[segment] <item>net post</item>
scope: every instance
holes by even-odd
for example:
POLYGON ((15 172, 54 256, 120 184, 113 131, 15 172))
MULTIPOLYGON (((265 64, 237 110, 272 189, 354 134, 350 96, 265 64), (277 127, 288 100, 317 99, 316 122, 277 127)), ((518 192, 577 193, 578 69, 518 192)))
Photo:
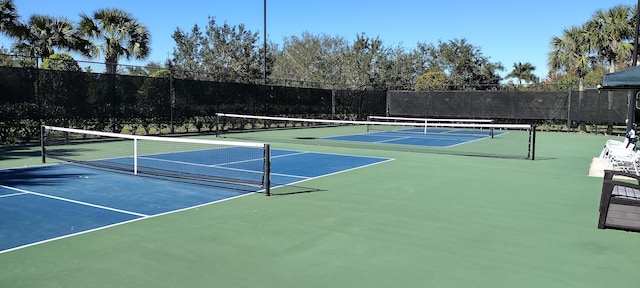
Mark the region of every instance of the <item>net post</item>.
POLYGON ((220 115, 217 113, 215 113, 215 133, 216 137, 219 137, 219 119, 220 115))
POLYGON ((41 159, 42 163, 46 163, 46 150, 45 145, 46 129, 44 125, 43 124, 40 128, 40 135, 41 155, 41 159))
POLYGON ((133 171, 134 175, 137 175, 138 173, 138 138, 134 138, 133 141, 133 150, 134 148, 133 155, 134 160, 133 171))
POLYGON ((537 127, 536 129, 536 124, 532 124, 532 135, 531 152, 531 160, 535 160, 535 149, 536 137, 536 133, 537 127))
POLYGON ((270 144, 265 144, 264 149, 264 176, 263 184, 265 189, 265 193, 266 197, 271 195, 270 191, 271 185, 270 169, 271 164, 270 157, 271 159, 270 152, 270 144))

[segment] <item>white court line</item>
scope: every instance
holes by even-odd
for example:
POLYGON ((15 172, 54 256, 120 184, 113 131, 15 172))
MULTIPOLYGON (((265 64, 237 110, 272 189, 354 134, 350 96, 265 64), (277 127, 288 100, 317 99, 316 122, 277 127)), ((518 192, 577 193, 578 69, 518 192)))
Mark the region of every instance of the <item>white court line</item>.
POLYGON ((157 158, 148 157, 144 156, 140 156, 137 158, 153 161, 164 162, 176 164, 180 164, 188 166, 205 167, 210 167, 210 165, 205 164, 201 164, 197 163, 180 161, 163 159, 157 158))
POLYGON ((411 137, 409 136, 407 137, 400 137, 390 138, 387 140, 377 141, 373 141, 373 143, 384 143, 394 141, 408 139, 412 139, 415 137, 411 137))
POLYGON ((272 177, 273 175, 280 176, 293 178, 308 179, 312 179, 311 177, 307 176, 293 175, 289 174, 275 173, 271 173, 272 177))
POLYGON ((28 194, 29 193, 20 192, 19 193, 15 193, 4 195, 0 195, 0 198, 10 197, 22 195, 28 194))
POLYGON ((103 206, 75 200, 54 196, 40 193, 21 189, 7 186, 1 184, 0 187, 11 190, 23 193, 49 198, 81 205, 102 209, 122 213, 142 217, 149 217, 149 215, 119 209, 103 206))
MULTIPOLYGON (((306 154, 310 154, 312 152, 306 151, 297 152, 295 151, 291 151, 293 153, 284 154, 270 157, 273 158, 277 158, 293 156, 306 154)), ((288 151, 290 150, 282 150, 284 151, 288 151)))

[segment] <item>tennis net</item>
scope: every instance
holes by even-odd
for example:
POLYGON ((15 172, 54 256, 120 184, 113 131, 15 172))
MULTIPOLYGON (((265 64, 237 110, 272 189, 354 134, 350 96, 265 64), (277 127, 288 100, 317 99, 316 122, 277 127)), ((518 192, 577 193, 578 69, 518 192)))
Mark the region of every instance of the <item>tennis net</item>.
POLYGON ((428 123, 492 123, 495 121, 491 119, 470 119, 462 118, 458 119, 454 118, 418 118, 402 117, 380 116, 376 116, 372 115, 367 117, 367 121, 402 122, 414 122, 421 123, 421 122, 428 123))
POLYGON ((266 194, 270 194, 270 144, 168 137, 132 135, 48 126, 42 126, 41 140, 42 160, 45 164, 48 158, 132 173, 136 175, 149 175, 172 179, 191 180, 218 184, 226 188, 251 191, 263 189, 266 194))
POLYGON ((363 121, 293 118, 217 113, 216 133, 218 137, 234 138, 256 141, 295 143, 303 144, 390 150, 493 157, 535 159, 535 126, 526 124, 464 123, 442 123, 395 121, 363 121))
POLYGON ((487 119, 467 119, 423 118, 410 118, 400 117, 378 116, 368 116, 366 121, 374 123, 371 125, 367 125, 367 131, 371 132, 376 131, 425 134, 432 133, 442 133, 443 130, 439 127, 449 127, 446 133, 454 134, 460 132, 466 135, 472 135, 473 131, 478 131, 475 135, 484 136, 489 135, 492 139, 494 135, 494 127, 504 127, 500 125, 473 125, 476 124, 491 124, 495 120, 487 119), (408 125, 384 124, 385 123, 407 123, 414 128, 408 128, 408 125), (466 124, 464 125, 458 125, 462 128, 454 128, 458 124, 466 124), (438 128, 433 130, 429 128, 438 128))

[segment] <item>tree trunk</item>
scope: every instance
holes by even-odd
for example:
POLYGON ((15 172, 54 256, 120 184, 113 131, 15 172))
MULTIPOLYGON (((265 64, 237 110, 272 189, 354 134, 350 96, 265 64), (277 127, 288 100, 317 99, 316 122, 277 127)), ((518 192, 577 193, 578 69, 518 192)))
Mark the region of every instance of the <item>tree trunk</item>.
MULTIPOLYGON (((584 105, 583 101, 584 95, 584 78, 582 77, 580 77, 579 82, 578 95, 579 93, 579 109, 581 112, 584 105)), ((582 132, 586 132, 586 123, 583 121, 581 121, 579 127, 579 131, 582 132)))

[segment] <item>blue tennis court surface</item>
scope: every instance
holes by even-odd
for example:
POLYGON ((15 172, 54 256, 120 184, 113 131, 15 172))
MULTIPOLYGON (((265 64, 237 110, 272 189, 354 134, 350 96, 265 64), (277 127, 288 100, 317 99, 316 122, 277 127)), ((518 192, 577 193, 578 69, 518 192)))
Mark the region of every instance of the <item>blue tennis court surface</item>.
MULTIPOLYGON (((32 167, 0 170, 0 253, 51 240, 127 222, 191 208, 246 195, 252 192, 245 190, 229 189, 163 179, 159 178, 139 177, 133 175, 69 164, 54 164, 32 167)), ((389 161, 391 159, 283 150, 273 150, 271 160, 271 177, 273 186, 291 184, 315 178, 389 161)), ((247 161, 236 161, 226 166, 241 170, 246 167, 247 161)), ((206 163, 214 167, 226 163, 206 163)), ((172 159, 171 153, 163 159, 172 159)), ((210 159, 210 157, 197 157, 193 158, 210 159)))
POLYGON ((439 147, 446 148, 489 138, 498 136, 504 134, 504 132, 496 131, 492 132, 488 129, 482 130, 447 129, 441 128, 430 128, 425 134, 421 128, 412 128, 399 131, 386 131, 372 133, 345 135, 322 138, 326 140, 333 140, 357 142, 378 143, 421 146, 439 147))

